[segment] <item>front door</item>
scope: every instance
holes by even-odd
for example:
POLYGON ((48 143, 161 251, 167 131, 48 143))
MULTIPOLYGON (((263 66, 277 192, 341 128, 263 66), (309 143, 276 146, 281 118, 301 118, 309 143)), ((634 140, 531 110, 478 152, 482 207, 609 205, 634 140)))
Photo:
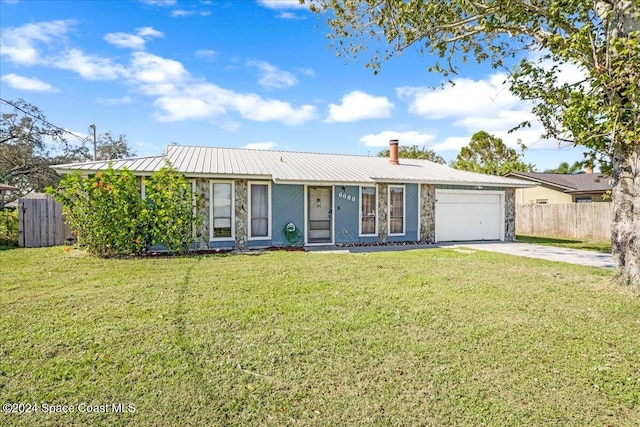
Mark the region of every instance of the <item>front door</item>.
POLYGON ((308 243, 332 243, 332 187, 308 187, 308 243))

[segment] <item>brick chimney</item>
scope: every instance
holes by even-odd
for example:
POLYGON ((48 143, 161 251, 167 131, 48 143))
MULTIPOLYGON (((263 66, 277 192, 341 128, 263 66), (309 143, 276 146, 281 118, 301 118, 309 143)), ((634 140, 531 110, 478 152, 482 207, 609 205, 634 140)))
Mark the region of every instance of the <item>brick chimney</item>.
POLYGON ((592 167, 587 165, 586 167, 585 165, 585 173, 588 174, 593 174, 594 171, 592 167))
POLYGON ((399 164, 398 155, 398 149, 399 141, 394 139, 389 141, 389 151, 390 155, 389 159, 389 163, 393 165, 397 165, 399 164))

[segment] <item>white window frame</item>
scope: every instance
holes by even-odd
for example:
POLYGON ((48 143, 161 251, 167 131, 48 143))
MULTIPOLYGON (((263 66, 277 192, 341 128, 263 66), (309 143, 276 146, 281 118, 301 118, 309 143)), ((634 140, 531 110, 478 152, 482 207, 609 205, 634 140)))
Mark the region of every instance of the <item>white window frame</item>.
POLYGON ((233 180, 211 180, 209 187, 209 219, 210 241, 235 241, 235 185, 233 180), (231 237, 214 237, 214 184, 229 184, 231 187, 231 237))
POLYGON ((406 223, 407 219, 406 202, 406 185, 388 185, 388 189, 387 200, 388 204, 387 209, 387 232, 388 236, 404 236, 406 233, 406 223), (391 233, 391 192, 392 188, 401 188, 403 196, 403 227, 401 233, 391 233))
POLYGON ((575 196, 575 203, 592 203, 593 201, 593 197, 591 196, 575 196))
POLYGON ((379 218, 378 209, 378 201, 379 193, 377 185, 373 184, 374 185, 361 185, 359 188, 359 194, 360 198, 359 205, 359 237, 369 237, 378 235, 379 218), (375 192, 375 225, 373 234, 363 234, 362 227, 362 222, 363 218, 362 213, 363 192, 363 188, 374 188, 375 192))
POLYGON ((271 240, 272 228, 272 220, 271 181, 249 181, 248 186, 248 204, 247 202, 248 210, 247 214, 248 218, 248 241, 271 240), (267 236, 258 236, 252 237, 252 222, 251 211, 252 189, 253 185, 267 185, 267 201, 268 205, 267 214, 267 236))

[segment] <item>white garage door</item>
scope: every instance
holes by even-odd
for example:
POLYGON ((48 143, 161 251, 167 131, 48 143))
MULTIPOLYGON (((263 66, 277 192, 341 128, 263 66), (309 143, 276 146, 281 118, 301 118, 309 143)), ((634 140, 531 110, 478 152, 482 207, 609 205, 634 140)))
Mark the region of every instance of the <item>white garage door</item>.
POLYGON ((478 191, 448 190, 436 190, 435 236, 437 241, 500 240, 504 240, 504 192, 478 191))

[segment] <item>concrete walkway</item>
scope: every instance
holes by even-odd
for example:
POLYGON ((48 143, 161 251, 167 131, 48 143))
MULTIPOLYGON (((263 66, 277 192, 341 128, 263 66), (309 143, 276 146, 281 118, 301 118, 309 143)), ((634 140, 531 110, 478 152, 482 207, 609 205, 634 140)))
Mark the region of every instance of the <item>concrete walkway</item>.
POLYGON ((534 258, 602 268, 615 268, 611 254, 582 250, 516 242, 457 242, 425 245, 399 245, 377 246, 359 246, 347 247, 329 246, 309 247, 305 249, 311 252, 334 253, 356 253, 400 251, 419 249, 444 248, 464 248, 494 252, 517 256, 534 258))

